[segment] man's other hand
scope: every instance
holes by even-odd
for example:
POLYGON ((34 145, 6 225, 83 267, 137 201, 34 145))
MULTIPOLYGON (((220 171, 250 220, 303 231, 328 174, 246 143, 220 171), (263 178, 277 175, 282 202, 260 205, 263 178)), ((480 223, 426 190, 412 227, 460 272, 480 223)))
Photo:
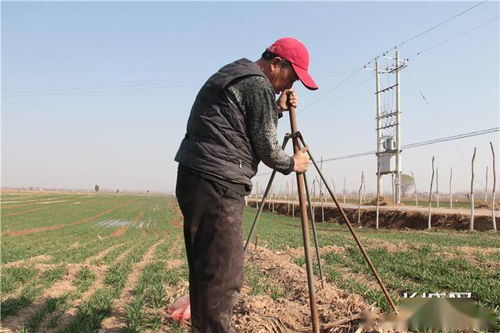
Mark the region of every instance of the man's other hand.
POLYGON ((298 105, 298 97, 294 89, 285 89, 280 96, 277 101, 277 105, 280 112, 287 111, 288 111, 290 107, 292 107, 296 108, 298 105))
POLYGON ((299 151, 293 155, 294 163, 294 172, 303 172, 307 171, 310 162, 308 152, 307 154, 308 146, 304 147, 299 151))

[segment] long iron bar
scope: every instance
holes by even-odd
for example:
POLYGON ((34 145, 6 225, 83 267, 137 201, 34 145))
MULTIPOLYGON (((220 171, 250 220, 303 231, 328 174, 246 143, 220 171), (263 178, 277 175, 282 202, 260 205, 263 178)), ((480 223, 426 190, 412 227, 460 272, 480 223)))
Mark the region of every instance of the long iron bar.
POLYGON ((309 209, 310 216, 313 233, 313 237, 315 242, 315 246, 316 254, 318 265, 320 281, 323 289, 324 287, 323 273, 322 269, 320 257, 319 246, 317 236, 315 221, 314 212, 310 195, 309 187, 308 186, 306 173, 304 173, 304 181, 306 192, 309 209))
MULTIPOLYGON (((263 209, 266 200, 270 190, 276 174, 276 170, 273 170, 271 176, 267 185, 260 204, 258 208, 258 211, 255 217, 244 247, 244 252, 247 252, 246 251, 255 231, 256 224, 259 219, 263 209)), ((284 150, 287 144, 290 137, 286 135, 283 142, 282 147, 283 151, 284 150)))
MULTIPOLYGON (((304 180, 306 191, 307 196, 308 204, 310 208, 310 213, 312 224, 313 236, 315 243, 315 248, 317 257, 319 272, 319 277, 323 287, 324 287, 324 283, 322 267, 320 258, 319 245, 316 228, 314 221, 312 206, 310 198, 310 194, 308 188, 307 182, 307 178, 304 172, 304 180)), ((260 217, 270 189, 274 180, 276 173, 274 169, 271 176, 260 204, 258 210, 251 227, 250 232, 245 243, 244 252, 246 251, 255 231, 256 225, 260 217)), ((286 135, 281 149, 285 149, 285 148, 290 137, 289 135, 286 135)))
MULTIPOLYGON (((395 313, 399 313, 393 301, 381 279, 375 268, 358 238, 347 216, 337 200, 333 192, 329 186, 321 171, 313 157, 309 149, 308 154, 330 195, 335 203, 351 233, 370 268, 383 292, 385 296, 395 313)), ((304 146, 307 146, 301 134, 297 132, 293 133, 297 133, 300 140, 304 146)))
MULTIPOLYGON (((313 280, 314 279, 313 274, 310 249, 309 244, 309 235, 307 211, 306 202, 304 180, 304 174, 297 172, 296 174, 300 208, 301 215, 301 219, 306 266, 309 294, 311 315, 312 329, 312 333, 319 333, 319 324, 317 308, 313 280)), ((298 133, 295 107, 290 107, 289 109, 290 121, 293 145, 294 154, 300 151, 300 145, 298 137, 294 134, 298 133)))
MULTIPOLYGON (((317 233, 313 215, 314 215, 310 198, 310 194, 309 189, 307 183, 307 178, 304 172, 304 180, 310 213, 313 233, 313 237, 315 242, 315 248, 318 264, 319 272, 319 276, 323 289, 324 285, 323 273, 320 256, 319 247, 319 243, 317 237, 317 233)), ((253 222, 248 236, 244 248, 244 252, 246 252, 255 231, 256 225, 260 217, 270 189, 274 180, 276 173, 274 169, 271 176, 260 204, 256 215, 253 222)), ((287 134, 282 145, 282 149, 284 150, 291 136, 290 134, 287 134)))

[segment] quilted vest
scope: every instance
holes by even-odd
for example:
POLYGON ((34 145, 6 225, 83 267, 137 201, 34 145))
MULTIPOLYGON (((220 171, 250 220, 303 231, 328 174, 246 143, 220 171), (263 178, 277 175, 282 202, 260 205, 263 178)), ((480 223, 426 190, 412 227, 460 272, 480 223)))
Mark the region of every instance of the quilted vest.
POLYGON ((209 78, 200 90, 193 104, 187 126, 187 132, 174 159, 185 167, 191 168, 234 183, 244 184, 251 186, 251 179, 256 173, 259 160, 254 153, 246 128, 245 115, 228 97, 226 93, 226 87, 236 80, 246 76, 258 75, 266 77, 257 64, 247 59, 241 59, 223 67, 219 71, 209 78))

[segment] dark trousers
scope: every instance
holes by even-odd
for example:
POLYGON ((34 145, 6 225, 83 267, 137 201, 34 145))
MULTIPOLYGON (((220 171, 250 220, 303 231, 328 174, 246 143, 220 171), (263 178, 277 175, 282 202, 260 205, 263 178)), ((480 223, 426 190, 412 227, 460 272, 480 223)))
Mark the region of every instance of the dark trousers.
POLYGON ((244 201, 243 195, 235 192, 217 183, 203 178, 185 169, 179 168, 177 178, 176 195, 181 210, 184 216, 184 234, 189 270, 189 285, 191 309, 192 332, 216 333, 234 332, 230 325, 233 307, 243 282, 243 251, 242 228, 244 201))

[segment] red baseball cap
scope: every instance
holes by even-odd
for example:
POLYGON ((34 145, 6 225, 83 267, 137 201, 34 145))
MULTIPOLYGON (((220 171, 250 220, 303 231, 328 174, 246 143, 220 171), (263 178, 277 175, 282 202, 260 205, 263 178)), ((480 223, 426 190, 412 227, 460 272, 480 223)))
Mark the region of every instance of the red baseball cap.
POLYGON ((318 87, 308 72, 309 62, 309 53, 304 44, 295 38, 286 37, 279 39, 266 49, 268 51, 290 62, 295 72, 305 87, 311 90, 316 90, 318 87))

